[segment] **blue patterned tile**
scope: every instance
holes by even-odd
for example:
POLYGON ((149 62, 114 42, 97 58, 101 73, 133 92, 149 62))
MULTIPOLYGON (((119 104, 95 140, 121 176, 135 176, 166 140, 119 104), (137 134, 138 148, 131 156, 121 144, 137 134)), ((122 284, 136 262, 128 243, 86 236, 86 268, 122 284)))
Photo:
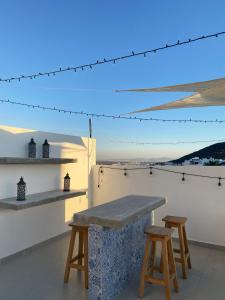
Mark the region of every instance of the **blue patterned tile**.
POLYGON ((130 224, 118 229, 105 228, 98 225, 90 225, 89 230, 89 300, 112 300, 119 294, 130 280, 140 275, 140 271, 143 258, 145 242, 144 228, 152 222, 149 214, 148 214, 138 219, 135 223, 130 224))

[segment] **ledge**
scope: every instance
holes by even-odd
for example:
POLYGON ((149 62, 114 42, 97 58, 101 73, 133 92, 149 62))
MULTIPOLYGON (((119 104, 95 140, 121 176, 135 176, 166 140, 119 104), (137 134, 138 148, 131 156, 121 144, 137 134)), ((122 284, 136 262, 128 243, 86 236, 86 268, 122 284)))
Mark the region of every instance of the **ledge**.
POLYGON ((0 199, 0 208, 10 209, 15 210, 19 210, 42 205, 67 199, 84 195, 86 195, 87 190, 72 190, 69 192, 64 192, 60 190, 56 190, 47 192, 40 193, 27 195, 25 201, 17 201, 15 197, 10 198, 0 199))
POLYGON ((3 165, 10 164, 61 164, 76 163, 77 161, 76 159, 68 158, 27 158, 9 157, 0 157, 0 164, 5 164, 3 165))
POLYGON ((77 213, 75 213, 73 219, 74 223, 85 224, 87 225, 92 224, 96 224, 102 226, 102 227, 119 228, 134 222, 139 218, 140 218, 147 214, 166 203, 166 199, 163 197, 158 197, 135 195, 130 195, 125 197, 124 197, 105 204, 90 208, 84 211, 77 213))

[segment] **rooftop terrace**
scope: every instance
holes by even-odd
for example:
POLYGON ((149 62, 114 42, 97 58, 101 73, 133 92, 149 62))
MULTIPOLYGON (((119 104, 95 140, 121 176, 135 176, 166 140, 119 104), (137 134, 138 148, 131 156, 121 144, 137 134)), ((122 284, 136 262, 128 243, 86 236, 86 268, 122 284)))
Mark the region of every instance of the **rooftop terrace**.
MULTIPOLYGON (((68 171, 71 177, 71 190, 89 190, 86 195, 65 199, 60 199, 46 203, 46 196, 42 205, 30 207, 30 195, 22 205, 27 205, 26 209, 15 210, 2 207, 0 211, 0 235, 1 239, 0 256, 0 300, 53 300, 88 299, 87 292, 84 288, 82 274, 72 269, 69 284, 63 284, 66 257, 69 243, 68 224, 76 213, 97 205, 108 203, 116 199, 130 195, 139 195, 136 205, 140 206, 140 196, 158 196, 167 199, 166 204, 155 210, 152 216, 153 224, 162 225, 161 219, 167 214, 188 217, 187 232, 189 240, 201 242, 201 247, 190 242, 191 248, 191 256, 193 268, 189 274, 188 280, 182 280, 179 265, 178 267, 180 294, 175 294, 172 289, 172 299, 225 300, 225 238, 224 234, 225 222, 224 179, 219 186, 220 177, 225 178, 225 167, 166 167, 169 171, 144 169, 131 171, 122 169, 114 170, 95 165, 95 141, 79 137, 72 137, 40 132, 13 135, 3 130, 0 135, 8 137, 8 144, 1 148, 1 156, 6 158, 6 154, 25 159, 27 142, 33 135, 39 144, 47 137, 51 143, 52 157, 75 159, 77 163, 45 165, 34 164, 14 165, 0 165, 1 185, 1 199, 12 199, 16 194, 16 184, 21 175, 25 178, 29 194, 41 195, 57 190, 62 190, 64 176, 68 171), (205 176, 187 176, 191 173, 205 176), (185 173, 185 180, 182 179, 181 172, 185 173), (215 248, 206 248, 210 246, 215 248)), ((138 231, 129 241, 136 243, 129 244, 124 236, 126 250, 117 247, 121 242, 121 237, 117 235, 115 241, 110 247, 112 261, 114 252, 120 258, 129 249, 135 250, 134 244, 140 246, 144 240, 138 231)), ((137 299, 138 285, 138 279, 125 285, 117 300, 129 299, 133 300, 137 299)), ((162 287, 146 284, 145 295, 144 299, 164 299, 165 295, 162 287)), ((126 255, 126 263, 131 275, 139 276, 139 272, 135 272, 130 265, 130 256, 126 255)), ((110 286, 112 290, 119 291, 112 284, 112 273, 102 269, 103 278, 110 274, 110 286)), ((133 261, 137 266, 140 255, 136 255, 133 261)), ((136 233, 135 226, 143 231, 137 223, 132 230, 136 233)), ((98 243, 91 242, 92 245, 98 247, 98 243)), ((107 296, 102 299, 107 299, 109 292, 107 287, 107 296)), ((125 262, 124 256, 119 263, 125 262)), ((116 280, 120 280, 119 276, 114 276, 116 280)), ((91 299, 96 300, 96 296, 91 299)))

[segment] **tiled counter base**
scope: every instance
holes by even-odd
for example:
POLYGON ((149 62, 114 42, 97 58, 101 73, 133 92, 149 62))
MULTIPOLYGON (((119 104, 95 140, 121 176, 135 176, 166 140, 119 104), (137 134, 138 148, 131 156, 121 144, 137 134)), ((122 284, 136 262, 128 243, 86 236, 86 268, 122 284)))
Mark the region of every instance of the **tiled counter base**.
POLYGON ((135 222, 118 229, 114 228, 108 228, 97 225, 90 225, 89 230, 89 295, 88 300, 110 300, 116 298, 131 279, 140 275, 140 271, 143 258, 145 241, 144 232, 144 227, 151 224, 151 214, 147 212, 147 214, 137 219, 135 222))

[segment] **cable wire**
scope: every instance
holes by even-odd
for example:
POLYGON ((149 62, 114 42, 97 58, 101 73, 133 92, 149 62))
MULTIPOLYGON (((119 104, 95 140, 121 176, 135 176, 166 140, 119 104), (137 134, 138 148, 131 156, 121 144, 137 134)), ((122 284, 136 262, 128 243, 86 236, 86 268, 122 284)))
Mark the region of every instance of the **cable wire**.
POLYGON ((116 171, 122 171, 124 172, 124 176, 127 176, 130 171, 145 170, 150 170, 150 175, 153 175, 153 170, 157 170, 157 171, 170 173, 182 175, 182 181, 185 181, 185 176, 197 177, 202 178, 213 179, 217 179, 218 181, 218 186, 221 186, 221 180, 225 180, 225 177, 217 176, 213 176, 207 175, 197 174, 186 172, 176 171, 164 168, 154 167, 156 166, 143 167, 123 168, 119 167, 101 166, 99 167, 98 178, 98 187, 100 188, 101 185, 103 181, 102 182, 101 176, 105 175, 104 174, 104 169, 108 169, 116 171))
POLYGON ((223 142, 225 141, 225 137, 224 139, 220 139, 204 140, 186 141, 177 141, 159 142, 146 142, 130 141, 112 140, 109 141, 112 143, 126 144, 143 145, 172 145, 187 144, 191 144, 206 143, 219 142, 223 142))
POLYGON ((107 169, 116 170, 129 171, 146 170, 157 170, 159 171, 166 172, 183 175, 184 174, 188 176, 199 177, 203 178, 216 179, 220 178, 221 180, 225 180, 225 177, 212 176, 208 175, 204 175, 191 173, 176 171, 168 169, 156 167, 154 166, 146 167, 142 167, 126 168, 105 166, 100 166, 101 169, 107 169))
POLYGON ((91 113, 81 111, 77 111, 62 109, 63 108, 54 107, 25 103, 23 102, 13 101, 9 99, 0 99, 0 103, 4 104, 10 104, 14 105, 21 106, 33 109, 37 109, 50 111, 73 115, 79 115, 85 117, 100 118, 104 118, 116 120, 127 120, 146 121, 166 122, 187 123, 225 123, 225 120, 217 120, 219 119, 212 120, 188 119, 176 119, 148 118, 134 117, 122 115, 111 115, 99 113, 95 113, 91 112, 91 113))
POLYGON ((195 38, 190 38, 186 40, 182 41, 178 40, 177 42, 170 44, 168 44, 168 43, 163 46, 152 49, 151 49, 144 51, 137 52, 131 51, 131 53, 126 55, 120 56, 115 57, 113 58, 98 60, 96 62, 88 63, 81 65, 63 68, 61 67, 52 71, 37 72, 29 75, 24 75, 16 76, 5 78, 0 78, 0 82, 4 82, 19 81, 26 79, 34 79, 38 77, 45 76, 54 76, 59 73, 71 71, 76 72, 81 70, 82 71, 89 69, 89 70, 96 66, 110 63, 114 63, 114 64, 119 61, 127 59, 134 57, 141 56, 145 57, 149 54, 152 53, 156 53, 160 51, 168 50, 168 49, 184 45, 193 43, 199 41, 216 37, 216 38, 225 34, 225 31, 221 31, 223 32, 219 32, 211 34, 199 36, 195 38))

